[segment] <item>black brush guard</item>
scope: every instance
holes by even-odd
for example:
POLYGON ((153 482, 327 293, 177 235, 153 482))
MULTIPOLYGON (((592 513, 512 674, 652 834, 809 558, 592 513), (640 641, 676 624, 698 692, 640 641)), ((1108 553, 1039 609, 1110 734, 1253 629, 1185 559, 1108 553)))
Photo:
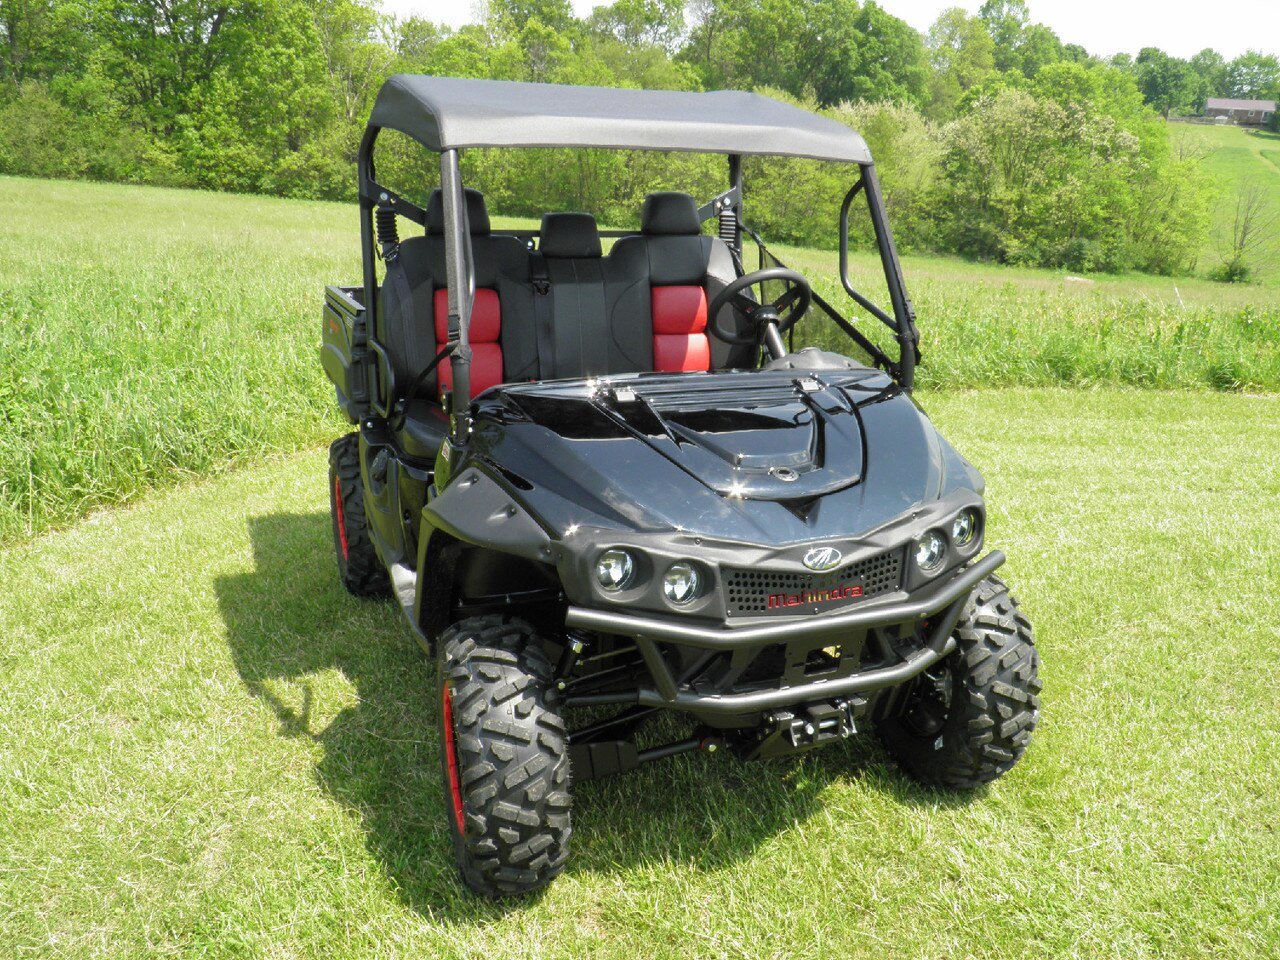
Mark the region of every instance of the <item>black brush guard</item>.
POLYGON ((566 614, 566 627, 634 638, 652 682, 629 690, 568 695, 566 706, 628 704, 657 709, 674 709, 711 723, 774 709, 868 693, 909 681, 948 655, 956 647, 952 633, 973 588, 1005 562, 1004 553, 995 550, 920 595, 903 601, 870 603, 845 611, 803 619, 736 627, 697 626, 674 618, 648 617, 571 605, 566 614), (844 676, 797 679, 794 675, 784 677, 780 685, 742 690, 732 686, 740 672, 718 688, 678 681, 660 645, 667 644, 696 648, 708 654, 728 652, 748 662, 763 648, 776 644, 791 645, 825 641, 831 642, 879 628, 918 623, 929 620, 923 646, 911 655, 887 665, 855 671, 844 676))

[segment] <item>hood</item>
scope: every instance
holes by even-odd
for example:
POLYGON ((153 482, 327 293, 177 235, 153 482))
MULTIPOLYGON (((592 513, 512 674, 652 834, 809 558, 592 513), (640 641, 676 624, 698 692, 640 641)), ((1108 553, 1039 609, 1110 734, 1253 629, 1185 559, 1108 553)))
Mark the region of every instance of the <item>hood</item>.
POLYGON ((525 506, 556 534, 575 524, 638 530, 678 530, 719 540, 776 543, 858 534, 888 522, 916 504, 942 496, 950 451, 915 404, 884 375, 870 369, 822 373, 756 371, 695 376, 649 375, 511 387, 479 407, 473 453, 509 482, 525 506))

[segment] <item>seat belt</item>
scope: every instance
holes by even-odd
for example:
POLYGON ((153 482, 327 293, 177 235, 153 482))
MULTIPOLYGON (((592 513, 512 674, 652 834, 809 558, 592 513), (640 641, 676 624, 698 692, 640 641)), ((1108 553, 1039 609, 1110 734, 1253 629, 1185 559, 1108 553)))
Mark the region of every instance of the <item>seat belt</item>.
POLYGON ((554 375, 554 324, 551 300, 551 286, 546 260, 540 252, 530 250, 530 271, 534 294, 534 314, 540 379, 552 379, 554 375))

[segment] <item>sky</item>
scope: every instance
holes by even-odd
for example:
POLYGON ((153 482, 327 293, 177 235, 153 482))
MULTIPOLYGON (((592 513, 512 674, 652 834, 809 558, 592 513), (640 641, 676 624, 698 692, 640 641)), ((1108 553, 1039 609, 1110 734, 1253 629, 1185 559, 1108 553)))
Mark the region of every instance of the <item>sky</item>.
MULTIPOLYGON (((1033 20, 1050 26, 1064 42, 1081 44, 1092 54, 1107 57, 1119 52, 1135 53, 1144 46, 1156 46, 1175 56, 1187 58, 1206 47, 1213 47, 1230 59, 1251 48, 1280 54, 1280 0, 1216 0, 1210 3, 1175 0, 1027 0, 1033 20)), ((477 0, 382 0, 383 10, 403 16, 414 14, 456 26, 475 19, 477 0)), ((880 6, 924 32, 944 8, 957 5, 975 13, 982 0, 879 0, 880 6)), ((572 0, 581 16, 608 0, 572 0)))

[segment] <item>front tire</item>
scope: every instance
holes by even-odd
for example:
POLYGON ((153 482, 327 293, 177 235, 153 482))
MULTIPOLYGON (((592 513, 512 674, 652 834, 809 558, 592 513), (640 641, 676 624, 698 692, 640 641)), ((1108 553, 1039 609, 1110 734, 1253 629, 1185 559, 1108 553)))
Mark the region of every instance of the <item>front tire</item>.
POLYGON ((976 586, 955 629, 958 649, 918 679, 902 714, 879 723, 878 732, 887 751, 908 774, 925 785, 958 790, 974 789, 989 783, 1010 770, 1023 755, 1039 717, 1039 660, 1030 623, 1002 581, 991 575, 976 586))
POLYGON ((329 488, 334 546, 341 581, 349 592, 358 597, 385 597, 390 591, 389 577, 376 552, 370 534, 364 503, 364 494, 360 465, 358 435, 350 433, 334 441, 330 446, 329 488))
POLYGON ((493 898, 527 894, 546 886, 562 869, 569 853, 570 813, 568 746, 564 723, 552 702, 553 670, 533 628, 523 621, 492 615, 461 620, 443 633, 438 642, 443 787, 456 861, 465 884, 477 893, 493 898))

